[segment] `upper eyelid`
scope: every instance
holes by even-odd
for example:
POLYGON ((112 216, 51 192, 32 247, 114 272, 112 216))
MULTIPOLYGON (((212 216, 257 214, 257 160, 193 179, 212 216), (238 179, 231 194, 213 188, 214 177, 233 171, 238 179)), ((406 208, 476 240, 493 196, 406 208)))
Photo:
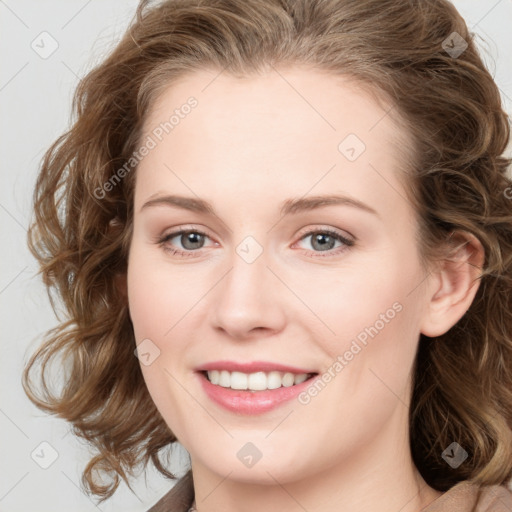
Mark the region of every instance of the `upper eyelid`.
POLYGON ((196 228, 195 229, 189 228, 178 228, 177 230, 171 231, 160 236, 158 240, 162 241, 166 241, 186 233, 197 233, 213 240, 213 238, 204 230, 196 228))
POLYGON ((298 237, 302 238, 305 236, 309 236, 315 233, 329 232, 347 240, 355 241, 355 237, 346 231, 338 228, 328 227, 318 227, 316 228, 305 228, 299 232, 298 237))
MULTIPOLYGON (((318 227, 308 228, 304 228, 300 230, 297 236, 301 236, 308 235, 313 233, 318 232, 330 231, 336 234, 345 238, 356 238, 346 231, 338 228, 331 227, 327 226, 320 226, 318 227), (343 235, 343 232, 347 234, 348 237, 343 235)), ((211 238, 215 238, 208 233, 208 229, 200 227, 190 226, 185 225, 180 227, 172 228, 168 233, 160 235, 163 237, 167 237, 171 235, 175 236, 182 233, 187 232, 196 232, 207 236, 211 238)))

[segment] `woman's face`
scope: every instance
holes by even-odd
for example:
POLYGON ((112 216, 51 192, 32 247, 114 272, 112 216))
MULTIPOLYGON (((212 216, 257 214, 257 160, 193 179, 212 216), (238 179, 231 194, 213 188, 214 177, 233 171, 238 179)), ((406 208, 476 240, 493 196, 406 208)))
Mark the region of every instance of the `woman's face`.
POLYGON ((150 394, 169 427, 191 455, 193 467, 243 481, 285 483, 336 466, 350 468, 364 458, 373 460, 375 471, 385 456, 403 460, 406 443, 412 365, 427 306, 426 273, 421 265, 415 236, 417 220, 399 178, 399 148, 407 152, 409 141, 380 106, 348 80, 297 67, 243 79, 207 71, 187 75, 167 89, 148 114, 141 144, 145 145, 137 172, 133 231, 128 268, 129 305, 143 373, 150 394))

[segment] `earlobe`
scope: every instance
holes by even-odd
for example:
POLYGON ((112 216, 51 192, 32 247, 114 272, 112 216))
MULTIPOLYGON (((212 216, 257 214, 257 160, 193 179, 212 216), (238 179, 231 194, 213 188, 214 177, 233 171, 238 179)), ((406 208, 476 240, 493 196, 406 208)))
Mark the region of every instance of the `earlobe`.
POLYGON ((422 334, 431 337, 442 335, 457 323, 471 306, 479 286, 481 273, 485 258, 485 252, 482 245, 478 239, 470 233, 459 231, 452 234, 450 241, 451 248, 445 258, 439 262, 438 270, 432 273, 430 281, 431 285, 429 292, 429 301, 421 330, 422 334))

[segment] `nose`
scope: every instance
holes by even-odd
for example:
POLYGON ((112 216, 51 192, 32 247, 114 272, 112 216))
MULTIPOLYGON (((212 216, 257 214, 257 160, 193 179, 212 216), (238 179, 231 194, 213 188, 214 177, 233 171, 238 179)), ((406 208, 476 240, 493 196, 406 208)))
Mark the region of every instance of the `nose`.
POLYGON ((211 319, 214 329, 222 331, 230 337, 236 340, 241 340, 275 334, 283 329, 285 322, 285 297, 282 285, 271 270, 267 267, 268 260, 265 251, 254 261, 249 262, 234 251, 231 261, 232 265, 230 269, 215 288, 211 309, 211 319))

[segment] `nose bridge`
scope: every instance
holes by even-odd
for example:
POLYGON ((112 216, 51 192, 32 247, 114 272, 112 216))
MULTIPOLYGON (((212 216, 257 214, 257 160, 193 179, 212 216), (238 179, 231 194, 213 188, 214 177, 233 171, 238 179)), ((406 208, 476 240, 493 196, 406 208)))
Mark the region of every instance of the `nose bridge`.
POLYGON ((269 252, 252 236, 246 236, 236 247, 230 260, 231 269, 219 285, 215 302, 213 306, 215 311, 214 320, 218 327, 221 327, 235 337, 243 337, 255 328, 268 328, 272 330, 279 329, 283 319, 281 306, 276 293, 276 279, 267 267, 269 260, 269 252))
POLYGON ((232 269, 228 275, 223 295, 227 297, 228 301, 232 302, 231 307, 241 309, 248 308, 259 309, 262 301, 266 298, 269 299, 268 294, 268 284, 270 273, 267 267, 268 261, 268 251, 264 250, 263 246, 252 236, 248 236, 237 245, 231 260, 232 269))

